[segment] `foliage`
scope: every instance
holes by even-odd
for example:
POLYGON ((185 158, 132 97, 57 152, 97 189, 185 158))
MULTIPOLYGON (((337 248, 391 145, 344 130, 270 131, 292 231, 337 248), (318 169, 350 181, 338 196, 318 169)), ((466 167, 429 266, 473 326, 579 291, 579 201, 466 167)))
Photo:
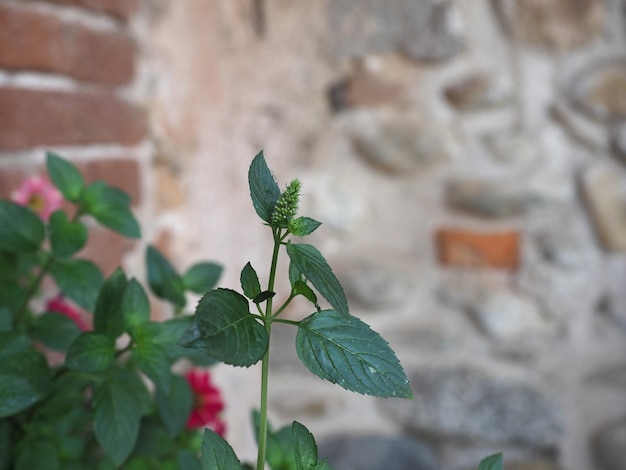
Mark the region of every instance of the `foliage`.
MULTIPOLYGON (((155 246, 146 247, 147 282, 153 294, 173 306, 175 317, 162 322, 152 321, 147 293, 137 279, 129 278, 120 268, 106 279, 94 263, 76 256, 87 243, 86 216, 125 236, 138 239, 142 233, 130 207, 129 195, 100 181, 87 184, 73 164, 51 153, 47 157, 48 175, 71 210, 54 209, 47 218, 42 216, 46 199, 21 198, 21 203, 0 200, 0 469, 62 468, 77 469, 94 468, 223 470, 253 468, 241 463, 223 436, 225 430, 219 416, 224 404, 208 373, 192 370, 183 377, 171 371, 180 361, 201 367, 220 362, 246 368, 261 362, 260 411, 252 415, 259 448, 256 469, 289 470, 330 470, 329 462, 318 458, 316 441, 304 425, 295 422, 274 432, 267 420, 269 345, 273 323, 284 323, 297 329, 296 349, 299 358, 314 375, 351 391, 372 396, 409 398, 413 395, 404 371, 388 343, 362 321, 351 315, 344 291, 324 256, 313 246, 296 240, 313 233, 321 224, 310 217, 297 217, 301 182, 294 180, 281 192, 261 152, 251 162, 248 179, 254 209, 274 240, 267 286, 262 287, 256 269, 248 262, 241 271, 240 290, 216 287, 223 268, 212 262, 196 263, 181 274, 155 246), (37 305, 41 282, 51 276, 60 292, 43 312, 37 305), (289 258, 288 292, 275 293, 278 259, 282 253, 289 258), (282 315, 295 297, 301 296, 312 305, 297 321, 282 315), (203 294, 192 315, 185 314, 188 292, 203 294), (83 316, 68 300, 91 314, 92 329, 85 326, 83 316), (54 363, 52 352, 61 353, 63 358, 54 363), (195 426, 208 427, 201 438, 195 426), (318 299, 329 303, 323 310, 318 299)), ((499 468, 483 461, 480 468, 499 468)))

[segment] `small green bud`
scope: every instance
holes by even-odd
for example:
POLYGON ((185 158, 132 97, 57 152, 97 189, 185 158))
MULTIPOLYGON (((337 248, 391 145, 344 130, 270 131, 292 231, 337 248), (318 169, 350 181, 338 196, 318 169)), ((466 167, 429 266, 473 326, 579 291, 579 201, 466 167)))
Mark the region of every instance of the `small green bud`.
POLYGON ((297 213, 301 186, 299 179, 295 179, 289 183, 289 184, 285 190, 280 196, 276 203, 274 210, 271 217, 271 226, 282 228, 287 228, 289 223, 297 213))

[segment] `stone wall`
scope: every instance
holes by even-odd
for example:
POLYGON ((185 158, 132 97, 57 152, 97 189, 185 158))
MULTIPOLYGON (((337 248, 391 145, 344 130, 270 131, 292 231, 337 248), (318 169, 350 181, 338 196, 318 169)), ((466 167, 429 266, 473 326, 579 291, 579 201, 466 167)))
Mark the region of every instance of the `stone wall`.
MULTIPOLYGON (((20 175, 41 163, 45 147, 54 149, 78 162, 90 177, 129 178, 120 184, 132 190, 149 239, 158 239, 180 269, 202 258, 225 264, 224 287, 237 287, 240 269, 250 260, 263 277, 272 242, 250 207, 246 174, 250 160, 262 148, 281 185, 298 176, 303 184, 302 213, 324 222, 314 240, 344 285, 353 312, 384 335, 405 365, 415 394, 415 401, 378 400, 351 394, 311 376, 296 360, 292 328, 277 326, 272 367, 271 416, 276 426, 296 419, 306 424, 341 468, 383 468, 470 469, 487 453, 504 450, 508 469, 614 470, 626 467, 626 195, 626 70, 624 1, 620 0, 321 0, 313 3, 284 0, 145 0, 129 10, 134 1, 0 1, 0 189, 5 195, 20 175)), ((257 404, 258 370, 219 368, 216 377, 226 391, 231 443, 249 461, 255 455, 247 408, 257 404)), ((141 249, 124 258, 129 269, 142 273, 141 249)), ((287 313, 295 319, 310 313, 297 304, 287 313)))

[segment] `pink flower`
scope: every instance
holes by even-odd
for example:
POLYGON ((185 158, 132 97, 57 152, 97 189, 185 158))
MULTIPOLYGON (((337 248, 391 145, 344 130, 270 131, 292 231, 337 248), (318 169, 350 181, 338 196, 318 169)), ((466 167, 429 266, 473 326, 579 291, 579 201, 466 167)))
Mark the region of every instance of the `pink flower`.
POLYGON ((198 369, 191 369, 185 376, 191 388, 194 398, 192 411, 187 422, 188 429, 208 427, 221 436, 225 436, 226 427, 225 423, 219 415, 224 408, 224 404, 221 396, 221 392, 212 382, 210 372, 198 369))
POLYGON ((46 308, 47 311, 61 314, 69 318, 83 331, 88 331, 90 328, 83 318, 80 311, 66 300, 62 295, 58 295, 58 296, 48 301, 46 308))
POLYGON ((25 179, 22 183, 12 194, 12 199, 17 203, 29 207, 41 217, 46 222, 52 213, 61 208, 63 201, 62 195, 48 179, 40 176, 33 176, 25 179))

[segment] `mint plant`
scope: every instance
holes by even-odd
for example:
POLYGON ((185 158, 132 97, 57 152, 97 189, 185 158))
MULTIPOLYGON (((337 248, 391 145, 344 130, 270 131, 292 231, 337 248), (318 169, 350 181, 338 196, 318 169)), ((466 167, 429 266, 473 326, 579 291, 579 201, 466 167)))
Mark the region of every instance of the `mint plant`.
MULTIPOLYGON (((317 230, 321 222, 298 214, 301 183, 295 179, 281 192, 261 153, 252 160, 248 175, 252 205, 273 239, 267 285, 262 287, 256 269, 248 262, 240 272, 240 291, 216 287, 223 267, 211 262, 198 262, 181 274, 153 245, 146 249, 147 282, 154 295, 172 305, 174 317, 159 323, 152 319, 148 297, 140 282, 118 269, 106 279, 92 261, 76 257, 88 240, 87 217, 106 227, 133 239, 142 235, 130 208, 130 197, 102 181, 86 184, 76 166, 49 152, 46 162, 52 184, 40 176, 29 179, 14 195, 14 201, 0 200, 0 470, 63 469, 122 469, 243 470, 330 470, 329 462, 318 457, 315 439, 303 424, 296 422, 274 431, 268 422, 269 348, 274 323, 284 323, 297 329, 296 350, 301 361, 314 375, 354 392, 380 397, 412 397, 412 393, 402 366, 385 340, 362 321, 351 315, 343 289, 324 257, 315 247, 300 240, 317 230), (219 389, 212 383, 207 368, 217 362, 246 368, 261 362, 260 406, 250 419, 259 445, 256 465, 241 463, 226 440, 220 413, 224 405, 219 389), (299 320, 283 318, 284 311, 300 295, 311 304, 299 320), (287 293, 276 293, 279 256, 289 258, 287 293), (59 292, 45 303, 40 288, 45 278, 51 278, 59 292), (203 294, 192 316, 186 312, 188 293, 203 294), (173 371, 182 366, 188 370, 183 376, 173 371)), ((484 459, 479 470, 501 470, 501 455, 484 459)))

